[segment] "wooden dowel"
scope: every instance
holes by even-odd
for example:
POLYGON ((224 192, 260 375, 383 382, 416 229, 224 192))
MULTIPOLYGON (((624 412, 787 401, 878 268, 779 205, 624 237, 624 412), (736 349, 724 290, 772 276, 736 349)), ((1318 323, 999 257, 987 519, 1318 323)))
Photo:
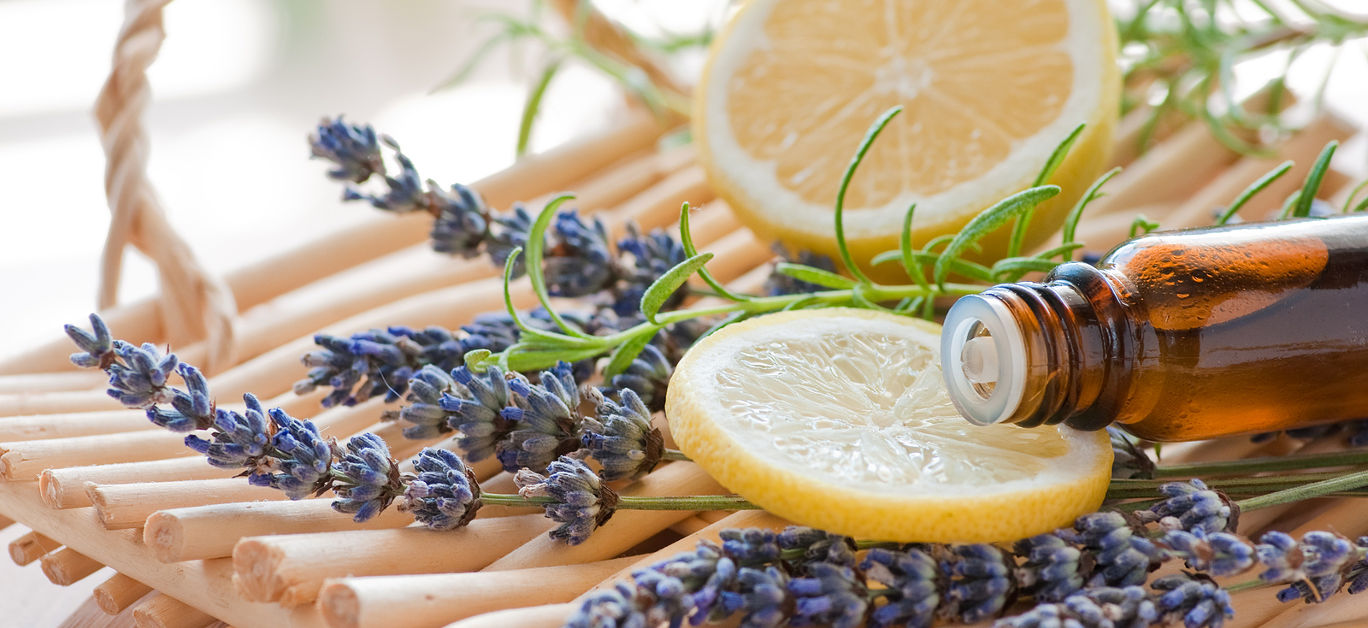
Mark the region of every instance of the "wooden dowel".
POLYGON ((157 430, 43 440, 23 441, 0 444, 0 477, 7 481, 31 481, 37 479, 43 470, 96 463, 118 463, 188 456, 196 453, 183 445, 184 435, 157 430))
POLYGON ((667 528, 671 531, 684 536, 696 533, 711 523, 695 515, 681 520, 675 523, 667 528))
POLYGON ((94 588, 92 596, 101 610, 110 615, 117 615, 134 603, 152 591, 150 587, 122 573, 116 573, 111 577, 94 588))
POLYGON ((92 412, 117 410, 122 408, 121 404, 101 390, 86 390, 51 392, 23 393, 0 395, 0 416, 34 415, 73 412, 92 412))
MULTIPOLYGON (((275 255, 267 256, 226 274, 223 278, 233 292, 236 303, 244 310, 329 274, 419 242, 427 237, 429 219, 419 216, 397 218, 390 215, 374 215, 354 225, 326 233, 275 255)), ((649 114, 632 110, 606 132, 575 141, 549 151, 520 159, 517 164, 472 184, 491 206, 499 207, 561 189, 596 172, 625 155, 652 147, 663 130, 649 114)), ((69 339, 63 334, 54 334, 54 340, 0 362, 0 374, 11 374, 74 370, 67 357, 71 352, 69 339)), ((119 333, 148 340, 158 339, 161 327, 159 310, 153 297, 107 312, 106 321, 119 333)))
POLYGON ((159 429, 148 420, 145 413, 140 410, 119 409, 109 411, 0 417, 0 442, 42 440, 159 429))
POLYGON ((1162 145, 1162 141, 1179 129, 1186 120, 1186 116, 1180 111, 1172 109, 1162 114, 1160 121, 1154 127, 1149 145, 1141 147, 1139 142, 1149 121, 1152 110, 1149 106, 1140 106, 1121 118, 1115 129, 1110 162, 1110 166, 1121 166, 1126 167, 1145 152, 1162 145))
POLYGON ((274 488, 250 485, 245 478, 224 478, 219 479, 103 485, 89 484, 87 489, 100 521, 106 529, 120 529, 141 528, 150 515, 159 510, 209 504, 260 501, 275 501, 287 499, 284 492, 274 488))
POLYGON ((144 542, 159 561, 166 563, 231 556, 235 544, 244 537, 377 529, 399 528, 413 523, 413 515, 392 507, 363 524, 354 523, 350 515, 337 512, 331 506, 332 499, 323 498, 294 501, 273 501, 213 504, 160 510, 147 518, 143 534, 144 542))
POLYGON ((195 608, 164 594, 158 593, 133 606, 132 614, 137 628, 202 628, 215 622, 215 618, 195 608))
POLYGON ((0 530, 4 530, 16 522, 12 519, 3 515, 0 515, 0 530))
POLYGON ((1194 122, 1187 125, 1167 141, 1156 146, 1129 166, 1104 187, 1106 195, 1096 201, 1086 210, 1089 214, 1098 215, 1152 204, 1185 200, 1236 160, 1238 155, 1213 137, 1205 123, 1194 122))
POLYGON ((31 531, 11 541, 8 548, 10 556, 16 565, 22 566, 27 565, 60 548, 62 544, 36 531, 31 531))
POLYGON ((85 485, 90 483, 102 485, 123 484, 145 481, 152 482, 225 478, 235 476, 240 471, 213 467, 200 456, 114 464, 94 465, 45 470, 40 476, 38 482, 38 491, 44 504, 53 509, 63 509, 89 507, 93 504, 85 490, 85 485))
POLYGON ((645 232, 658 228, 663 228, 674 223, 683 202, 688 202, 694 206, 701 205, 716 198, 708 184, 701 168, 691 167, 670 176, 608 213, 607 217, 614 226, 610 227, 617 236, 623 234, 627 222, 634 222, 645 232))
POLYGON ((569 602, 600 581, 635 562, 636 556, 571 566, 549 567, 492 573, 463 573, 387 576, 332 579, 325 582, 319 593, 318 605, 329 626, 333 628, 381 628, 400 625, 412 628, 439 627, 453 621, 495 611, 519 607, 528 603, 528 584, 535 583, 535 602, 540 603, 569 602))
MULTIPOLYGON (((640 511, 620 510, 582 544, 570 546, 546 536, 539 536, 509 552, 486 567, 487 571, 522 569, 589 562, 607 559, 621 554, 680 520, 692 515, 690 511, 640 511)), ((727 492, 699 467, 691 462, 675 462, 663 466, 622 490, 621 494, 648 496, 722 494, 727 492)))
POLYGON ((245 538, 238 543, 233 552, 234 581, 240 594, 247 600, 258 602, 277 602, 288 607, 313 602, 324 579, 345 576, 390 575, 474 571, 488 564, 529 539, 544 533, 555 524, 539 514, 472 521, 467 527, 452 531, 434 531, 419 527, 379 530, 366 530, 245 538))
POLYGON ((575 604, 566 603, 562 604, 550 604, 497 611, 461 620, 447 625, 446 628, 507 628, 513 626, 520 628, 557 628, 564 625, 565 621, 579 606, 575 604))
POLYGON ((90 389, 103 386, 107 377, 97 371, 81 370, 76 371, 49 373, 20 373, 0 376, 0 394, 73 391, 90 389))
POLYGON ((69 586, 93 574, 104 566, 100 563, 68 547, 44 556, 39 561, 44 574, 51 582, 60 586, 69 586))

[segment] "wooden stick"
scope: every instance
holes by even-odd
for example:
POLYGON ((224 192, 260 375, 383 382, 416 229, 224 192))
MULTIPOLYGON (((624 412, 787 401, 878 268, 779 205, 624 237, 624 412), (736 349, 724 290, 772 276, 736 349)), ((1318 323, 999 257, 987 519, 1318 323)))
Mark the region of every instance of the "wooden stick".
POLYGON ((668 529, 682 536, 687 536, 695 533, 708 526, 711 522, 705 520, 696 515, 681 520, 668 527, 668 529))
POLYGON ((149 515, 143 533, 143 541, 159 560, 166 563, 231 556, 235 544, 243 537, 399 528, 413 523, 413 515, 392 507, 367 522, 356 524, 349 515, 337 512, 331 506, 332 499, 308 499, 296 501, 276 501, 214 504, 161 510, 149 515))
POLYGON ((107 378, 102 373, 88 370, 54 373, 21 373, 0 376, 0 394, 71 391, 88 389, 102 386, 107 378))
POLYGON ((1110 165, 1127 167, 1142 154, 1142 149, 1147 148, 1152 150, 1163 145, 1163 141, 1179 128, 1187 117, 1182 112, 1172 109, 1165 113, 1151 135, 1151 145, 1147 147, 1140 146, 1139 141, 1153 109, 1147 106, 1140 106, 1129 113, 1118 122, 1115 130, 1110 165))
POLYGON ((196 453, 183 445, 184 435, 159 431, 119 433, 44 440, 22 441, 0 444, 0 477, 7 481, 35 481, 44 469, 83 465, 95 462, 118 463, 186 456, 196 453))
POLYGON ((0 531, 7 528, 15 523, 13 519, 0 515, 0 531))
POLYGON ((43 556, 39 561, 43 572, 51 582, 60 586, 69 586, 93 574, 104 566, 100 563, 73 549, 66 547, 56 552, 43 556))
POLYGON ((150 587, 122 573, 116 573, 111 577, 94 588, 92 595, 98 607, 109 615, 117 615, 153 590, 150 587))
POLYGON ((506 628, 510 626, 521 628, 556 628, 563 625, 566 619, 578 608, 577 604, 566 603, 562 604, 550 604, 497 611, 461 620, 447 625, 446 628, 506 628))
POLYGON ((9 542, 9 554, 16 565, 22 566, 27 565, 60 548, 61 544, 46 536, 33 530, 9 542))
POLYGON ((527 584, 535 582, 537 603, 569 602, 600 581, 635 562, 636 556, 615 559, 571 566, 548 567, 493 573, 456 573, 446 574, 355 577, 326 580, 320 591, 318 603, 324 618, 332 628, 380 628, 399 625, 415 628, 442 626, 450 622, 490 612, 524 606, 528 601, 527 584))
POLYGON ((132 613, 138 628, 201 628, 215 622, 215 618, 165 594, 157 593, 134 606, 132 613))
POLYGON ((46 414, 73 412, 89 412, 117 410, 122 408, 121 404, 100 390, 80 390, 74 391, 23 393, 0 395, 0 416, 8 416, 46 414))
POLYGON ((1155 147, 1128 167, 1105 187, 1106 196, 1095 201, 1086 211, 1094 216, 1146 205, 1185 200, 1237 160, 1239 155, 1213 138, 1206 124, 1195 122, 1186 126, 1168 141, 1155 147))
POLYGON ((101 610, 93 596, 89 596, 64 619, 56 628, 133 628, 135 624, 130 612, 112 616, 105 613, 101 610))
MULTIPOLYGON (((426 239, 429 222, 420 216, 398 218, 388 215, 375 215, 362 222, 322 235, 275 255, 268 256, 223 276, 232 291, 237 305, 244 310, 327 275, 426 239)), ((651 147, 663 130, 649 114, 629 110, 618 125, 604 133, 572 142, 547 152, 522 158, 517 164, 472 184, 491 206, 504 207, 517 200, 529 198, 560 189, 595 172, 627 154, 651 147)), ((69 340, 62 334, 50 342, 0 362, 0 375, 74 370, 67 357, 71 352, 69 340)), ((121 334, 150 340, 160 337, 160 314, 153 297, 109 311, 105 321, 121 334)))
POLYGON ((701 205, 714 199, 716 195, 708 185, 701 167, 691 167, 674 174, 613 210, 608 215, 615 226, 614 233, 621 236, 628 221, 634 222, 644 231, 665 227, 674 223, 682 203, 687 201, 693 206, 701 205))
POLYGON ((382 530, 367 530, 244 538, 235 547, 232 558, 237 589, 245 599, 257 602, 278 602, 283 605, 292 606, 313 602, 324 579, 346 575, 357 576, 436 573, 478 570, 530 538, 546 533, 555 523, 538 514, 473 521, 467 527, 451 531, 435 531, 417 527, 382 530))
POLYGON ((258 501, 275 501, 287 499, 284 492, 274 488, 250 485, 245 478, 224 478, 219 479, 103 485, 89 484, 87 489, 100 521, 106 529, 120 529, 141 528, 149 516, 158 510, 203 505, 207 503, 224 503, 258 501))
POLYGON ((158 428, 148 420, 145 413, 139 410, 120 409, 107 411, 0 417, 0 442, 38 440, 151 430, 158 428))
MULTIPOLYGON (((688 511, 636 511, 620 510, 584 542, 578 545, 568 546, 547 536, 536 537, 485 567, 486 571, 510 570, 590 562, 611 558, 622 553, 693 513, 688 511)), ((663 466, 624 489, 621 494, 648 496, 720 494, 727 492, 699 467, 691 462, 675 462, 663 466)))

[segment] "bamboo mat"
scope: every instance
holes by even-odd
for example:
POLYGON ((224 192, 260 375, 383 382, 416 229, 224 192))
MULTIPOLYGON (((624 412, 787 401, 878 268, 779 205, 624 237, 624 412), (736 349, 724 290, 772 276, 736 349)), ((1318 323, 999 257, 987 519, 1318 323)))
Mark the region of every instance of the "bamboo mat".
MULTIPOLYGON (((107 566, 115 571, 69 619, 68 625, 232 626, 440 626, 463 620, 462 626, 559 625, 577 596, 655 556, 679 552, 725 527, 784 524, 765 513, 620 512, 582 546, 557 546, 545 536, 551 522, 537 514, 486 508, 468 529, 437 533, 409 526, 412 517, 392 511, 362 526, 331 510, 327 498, 290 502, 209 466, 180 444, 181 437, 154 429, 137 410, 124 410, 104 394, 101 375, 75 371, 65 358, 73 350, 55 323, 51 343, 0 362, 0 526, 19 525, 31 530, 10 544, 11 557, 57 584, 77 583, 107 566)), ((238 309, 230 361, 211 375, 210 387, 225 404, 248 390, 300 417, 311 417, 339 440, 366 430, 380 433, 401 459, 430 444, 404 440, 395 424, 379 422, 384 405, 376 399, 351 408, 321 409, 319 393, 297 397, 289 389, 306 371, 299 361, 315 333, 348 334, 388 325, 457 327, 483 312, 502 309, 502 283, 486 260, 451 260, 426 250, 427 218, 376 213, 363 222, 242 268, 223 278, 238 309)), ((530 158, 472 185, 496 208, 521 199, 536 207, 554 191, 574 190, 581 210, 599 215, 618 234, 629 221, 672 230, 681 201, 701 208, 692 221, 699 250, 718 252, 713 274, 740 290, 757 290, 769 268, 769 244, 752 238, 708 188, 689 147, 659 148, 662 129, 648 116, 630 113, 609 131, 530 158)), ((1114 160, 1125 168, 1083 219, 1078 238, 1099 253, 1124 238, 1137 212, 1172 228, 1208 224, 1214 210, 1286 158, 1298 165, 1241 212, 1250 218, 1270 213, 1295 189, 1322 146, 1331 139, 1347 140, 1357 130, 1324 114, 1267 157, 1239 156, 1217 143, 1201 125, 1162 125, 1163 142, 1138 157, 1132 148, 1143 111, 1123 121, 1114 160)), ((1368 533, 1368 502, 1325 499, 1252 513, 1241 519, 1241 532, 1252 537, 1267 527, 1290 532, 1328 527, 1351 537, 1368 533)), ((1322 605, 1280 604, 1265 590, 1237 594, 1235 626, 1329 626, 1367 616, 1364 601, 1343 594, 1322 605)), ((1165 461, 1226 459, 1332 449, 1336 442, 1278 439, 1257 445, 1244 438, 1166 447, 1165 461)), ((625 494, 658 495, 726 492, 691 463, 670 463, 623 489, 625 494)), ((117 337, 165 344, 173 334, 156 302, 143 300, 104 313, 117 337)), ((512 486, 507 474, 486 463, 475 468, 489 490, 512 486)), ((202 365, 210 350, 203 340, 176 345, 182 360, 202 365)), ((1321 196, 1342 201, 1352 177, 1332 171, 1321 196)), ((512 292, 520 308, 535 303, 523 279, 512 292)))

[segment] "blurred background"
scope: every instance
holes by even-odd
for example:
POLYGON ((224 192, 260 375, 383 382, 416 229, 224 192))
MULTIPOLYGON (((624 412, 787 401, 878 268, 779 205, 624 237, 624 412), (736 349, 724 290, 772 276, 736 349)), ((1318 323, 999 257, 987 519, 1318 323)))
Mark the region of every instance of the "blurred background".
MULTIPOLYGON (((424 174, 445 183, 472 181, 512 164, 522 102, 545 61, 541 47, 518 45, 496 48, 460 85, 439 90, 497 28, 479 16, 497 10, 563 30, 558 16, 532 17, 530 0, 410 0, 398 3, 355 0, 242 0, 215 2, 181 0, 165 9, 166 42, 150 73, 154 96, 145 123, 151 138, 150 175, 169 218, 210 270, 219 273, 365 218, 373 209, 340 201, 341 186, 325 178, 326 164, 310 160, 306 137, 321 116, 342 114, 396 137, 424 174)), ((63 323, 80 322, 94 306, 98 261, 109 217, 102 184, 104 160, 90 108, 109 69, 112 48, 122 20, 122 3, 105 0, 0 0, 0 329, 0 355, 10 355, 55 337, 63 323)), ((553 81, 533 136, 531 150, 543 149, 612 124, 623 103, 622 90, 594 70, 570 64, 553 81)), ((0 626, 57 626, 103 577, 92 577, 67 590, 53 588, 33 566, 24 570, 0 560, 0 626)), ((1361 40, 1333 55, 1327 50, 1306 51, 1301 65, 1322 68, 1289 76, 1292 90, 1312 95, 1327 74, 1326 101, 1341 116, 1368 125, 1368 55, 1361 40)), ((728 0, 596 0, 598 8, 642 32, 664 36, 694 34, 725 18, 728 0)), ((157 288, 154 268, 131 248, 126 257, 121 303, 147 295, 157 288)), ((1282 60, 1270 59, 1239 67, 1241 84, 1257 86, 1284 69, 1282 60)), ((1362 177, 1367 147, 1350 143, 1336 155, 1336 166, 1362 177)), ((691 76, 701 63, 701 49, 679 57, 681 76, 691 76)), ((1339 0, 1331 4, 1362 11, 1363 0, 1339 0)), ((3 544, 23 530, 17 525, 0 534, 3 544)))

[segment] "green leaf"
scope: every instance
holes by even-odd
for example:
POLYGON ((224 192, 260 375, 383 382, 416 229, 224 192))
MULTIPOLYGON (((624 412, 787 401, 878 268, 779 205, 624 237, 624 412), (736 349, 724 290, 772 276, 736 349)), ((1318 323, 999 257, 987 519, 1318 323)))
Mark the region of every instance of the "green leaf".
POLYGON ((858 284, 854 280, 826 270, 810 266, 787 262, 781 262, 775 265, 775 272, 809 283, 832 289, 848 289, 858 284))
POLYGON ((1036 257, 1015 257, 1003 259, 994 264, 993 271, 1000 281, 1016 281, 1020 276, 1030 272, 1049 272, 1059 265, 1057 262, 1036 257))
MULTIPOLYGON (((1121 171, 1121 167, 1116 167, 1096 179, 1066 216, 1062 230, 1062 241, 1067 244, 1074 243, 1076 228, 1083 212, 1090 203, 1102 196, 1099 188, 1121 171)), ((1071 261, 1071 254, 1064 261, 1071 261)), ((1040 257, 1053 257, 1043 255, 1040 257)))
POLYGON ((1058 186, 1050 185, 1029 188, 1006 198, 977 215, 953 238, 937 260, 934 267, 934 278, 937 285, 943 289, 945 280, 950 270, 950 262, 957 257, 973 243, 1005 224, 1012 219, 1028 212, 1040 203, 1059 194, 1060 190, 1058 186))
MULTIPOLYGON (((1032 187, 1038 187, 1044 185, 1057 170, 1086 126, 1080 123, 1054 150, 1033 182, 1032 187)), ((1009 243, 1008 252, 1008 257, 1014 257, 1020 254, 1031 218, 1032 212, 1028 211, 1017 217, 1009 243)))
POLYGON ((835 235, 841 260, 847 271, 860 283, 868 284, 873 283, 862 271, 854 261, 846 242, 843 220, 845 197, 851 180, 872 144, 891 120, 902 111, 902 107, 896 106, 886 111, 871 125, 846 169, 839 187, 834 209, 835 235))
POLYGON ((902 230, 900 237, 900 258, 905 271, 912 280, 919 286, 929 289, 929 284, 920 266, 916 263, 915 254, 911 241, 911 227, 917 203, 910 204, 904 218, 902 230))
POLYGON ((1037 259, 1049 260, 1057 256, 1068 256, 1073 251, 1081 248, 1085 245, 1080 242, 1071 242, 1044 251, 1034 256, 1037 259))
POLYGON ((647 320, 653 324, 658 324, 656 317, 660 309, 673 293, 682 286, 693 274, 704 266, 714 255, 710 253, 703 253, 687 258, 657 278, 644 292, 641 299, 640 309, 647 320))
POLYGON ((1291 161, 1286 161, 1281 164, 1252 183, 1239 194, 1229 207, 1224 210, 1216 221, 1215 225, 1225 225, 1250 200, 1274 181, 1288 172, 1295 164, 1291 161))
MULTIPOLYGON (((692 240, 691 232, 689 224, 690 206, 688 202, 684 202, 681 207, 680 220, 680 242, 686 257, 696 257, 698 253, 692 240)), ((737 302, 753 300, 750 297, 733 293, 722 285, 704 266, 700 266, 697 271, 702 280, 717 292, 718 296, 737 302)))
POLYGON ((487 370, 492 353, 489 349, 477 349, 465 353, 463 356, 463 361, 466 367, 471 371, 481 373, 487 370))
MULTIPOLYGON (((1368 187, 1368 179, 1365 179, 1353 188, 1344 203, 1342 213, 1349 213, 1359 211, 1365 206, 1361 203, 1357 208, 1351 210, 1351 208, 1353 201, 1365 187, 1368 187)), ((1366 198, 1364 202, 1368 202, 1366 198)))
POLYGON ((540 110, 543 99, 549 85, 561 66, 563 59, 557 58, 547 64, 525 100, 520 120, 516 145, 515 156, 520 158, 526 154, 530 142, 533 125, 540 110))
POLYGON ((531 329, 520 317, 513 303, 510 288, 515 270, 516 264, 523 251, 523 247, 515 247, 510 253, 505 263, 503 278, 503 295, 506 311, 518 329, 522 332, 526 332, 531 329))
POLYGON ((543 209, 530 229, 526 245, 526 270, 534 291, 541 305, 555 324, 569 335, 584 338, 593 338, 566 322, 552 307, 546 286, 543 265, 543 253, 545 245, 545 233, 560 206, 575 197, 569 194, 561 194, 552 199, 543 209))
POLYGON ((1319 191, 1324 177, 1330 165, 1330 161, 1339 145, 1338 141, 1331 140, 1323 149, 1308 174, 1296 204, 1292 211, 1292 217, 1309 217, 1312 205, 1319 191))
POLYGON ((603 378, 605 382, 609 382, 615 376, 624 372, 651 341, 653 334, 640 334, 617 347, 612 353, 608 363, 603 372, 603 378))
MULTIPOLYGON (((963 259, 955 259, 950 262, 950 272, 961 275, 967 278, 988 282, 994 281, 991 270, 986 266, 963 259)), ((898 250, 890 250, 876 255, 871 262, 875 266, 894 261, 902 261, 902 252, 898 250)), ((934 265, 941 256, 940 254, 917 251, 913 253, 913 263, 919 265, 934 265)), ((1074 248, 1082 247, 1081 243, 1074 248)), ((929 285, 923 286, 929 289, 929 285)))
MULTIPOLYGON (((749 312, 739 311, 729 315, 722 320, 716 323, 699 336, 699 341, 707 337, 727 326, 747 319, 753 315, 749 312)), ((696 339, 695 344, 698 342, 696 339)))
POLYGON ((1161 225, 1157 222, 1151 221, 1144 215, 1137 215, 1130 226, 1128 239, 1133 239, 1142 233, 1146 234, 1155 230, 1161 225))
POLYGON ((520 345, 516 344, 504 352, 501 359, 501 366, 509 371, 525 372, 551 368, 561 361, 572 362, 594 357, 604 352, 604 347, 595 347, 570 351, 554 350, 526 349, 520 345))

